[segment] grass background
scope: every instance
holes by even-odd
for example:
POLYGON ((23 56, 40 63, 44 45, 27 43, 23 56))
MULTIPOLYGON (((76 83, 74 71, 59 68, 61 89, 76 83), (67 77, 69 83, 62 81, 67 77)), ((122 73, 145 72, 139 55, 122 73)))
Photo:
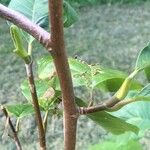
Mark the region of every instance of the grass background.
MULTIPOLYGON (((66 45, 68 54, 73 57, 77 56, 81 59, 89 62, 90 63, 99 63, 99 64, 107 67, 114 68, 125 71, 126 72, 130 72, 134 66, 137 55, 140 49, 144 47, 148 43, 150 39, 150 3, 137 0, 133 0, 134 4, 132 3, 128 4, 121 1, 117 1, 117 4, 111 5, 110 4, 115 1, 104 1, 107 3, 103 5, 90 5, 98 3, 96 1, 92 3, 89 1, 80 1, 81 2, 87 2, 85 3, 81 3, 83 7, 78 7, 78 12, 80 17, 78 22, 68 29, 65 29, 66 45)), ((8 26, 4 20, 0 19, 0 89, 0 102, 1 104, 18 102, 19 103, 25 100, 20 91, 20 84, 25 78, 25 71, 24 66, 21 60, 16 57, 12 52, 13 48, 12 42, 10 38, 8 26)), ((81 117, 78 123, 77 150, 87 150, 88 145, 100 142, 105 136, 106 132, 100 128, 100 127, 84 117, 81 117), (85 137, 85 132, 87 134, 85 137)), ((49 149, 57 150, 61 150, 63 142, 62 119, 52 118, 49 121, 50 125, 48 129, 48 133, 47 137, 49 145, 49 149)), ((19 135, 23 144, 25 150, 30 149, 37 149, 36 141, 37 141, 34 119, 28 118, 22 121, 21 131, 19 135)), ((0 112, 1 121, 0 128, 0 143, 1 149, 6 150, 15 150, 14 144, 9 138, 8 140, 6 135, 2 136, 3 135, 4 123, 5 118, 3 116, 0 112)), ((36 60, 42 56, 47 54, 39 44, 35 43, 34 58, 36 60)), ((78 3, 74 5, 79 6, 78 3)))

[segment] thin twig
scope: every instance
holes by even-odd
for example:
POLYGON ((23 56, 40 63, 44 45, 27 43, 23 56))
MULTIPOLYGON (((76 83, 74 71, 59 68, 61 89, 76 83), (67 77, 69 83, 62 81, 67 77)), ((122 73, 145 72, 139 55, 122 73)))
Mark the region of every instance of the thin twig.
POLYGON ((134 99, 126 99, 119 102, 115 105, 112 107, 107 109, 107 111, 114 112, 112 111, 116 111, 120 109, 124 106, 131 103, 138 101, 139 100, 137 100, 133 98, 134 99))
POLYGON ((16 131, 18 134, 19 131, 20 119, 21 118, 17 118, 16 125, 16 131))
POLYGON ((116 111, 120 109, 124 106, 128 104, 136 101, 140 101, 141 100, 137 100, 133 98, 131 99, 126 99, 119 101, 121 100, 119 100, 114 96, 112 97, 108 100, 107 100, 104 102, 100 104, 95 105, 97 106, 85 107, 80 107, 78 108, 79 112, 80 115, 84 115, 97 112, 103 111, 106 110, 104 111, 109 111, 111 112, 116 111))
POLYGON ((7 120, 8 118, 8 123, 10 127, 11 131, 12 129, 13 136, 12 137, 15 142, 17 149, 18 150, 22 150, 22 148, 21 144, 17 135, 17 133, 10 118, 7 111, 5 107, 1 106, 1 110, 2 110, 6 118, 7 120))
POLYGON ((44 120, 43 121, 43 125, 45 133, 46 135, 47 125, 49 110, 48 109, 45 113, 44 120))
POLYGON ((40 146, 41 150, 46 150, 46 146, 45 133, 44 131, 42 119, 39 105, 38 100, 36 89, 35 83, 34 80, 32 65, 32 62, 29 64, 24 65, 26 66, 26 70, 29 84, 31 96, 32 96, 32 102, 34 107, 36 119, 39 133, 39 138, 40 146))
POLYGON ((95 106, 87 107, 80 107, 78 108, 80 116, 81 115, 92 113, 101 111, 106 110, 109 108, 110 108, 116 105, 120 100, 119 100, 114 96, 113 95, 110 99, 101 104, 95 106))
POLYGON ((93 95, 93 89, 91 89, 90 92, 90 98, 88 106, 89 107, 93 106, 94 102, 93 95))
POLYGON ((0 17, 5 19, 13 23, 31 35, 37 40, 46 48, 49 50, 51 50, 51 45, 50 34, 42 28, 29 20, 28 18, 16 11, 10 9, 1 4, 0 5, 0 17))

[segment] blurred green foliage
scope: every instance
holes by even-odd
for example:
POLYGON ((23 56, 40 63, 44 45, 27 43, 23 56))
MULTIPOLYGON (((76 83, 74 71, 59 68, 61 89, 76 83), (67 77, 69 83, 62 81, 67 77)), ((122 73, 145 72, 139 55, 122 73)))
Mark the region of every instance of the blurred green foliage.
MULTIPOLYGON (((150 0, 66 0, 72 3, 74 6, 74 4, 80 6, 82 6, 94 4, 113 4, 120 3, 118 4, 131 3, 137 3, 150 1, 150 0)), ((10 1, 11 0, 0 0, 0 4, 1 3, 5 5, 8 5, 10 1)))
POLYGON ((0 0, 0 3, 6 5, 8 5, 10 1, 11 0, 0 0))
POLYGON ((120 4, 133 3, 137 3, 146 2, 150 1, 150 0, 67 0, 70 2, 74 5, 81 6, 89 5, 98 4, 120 4))

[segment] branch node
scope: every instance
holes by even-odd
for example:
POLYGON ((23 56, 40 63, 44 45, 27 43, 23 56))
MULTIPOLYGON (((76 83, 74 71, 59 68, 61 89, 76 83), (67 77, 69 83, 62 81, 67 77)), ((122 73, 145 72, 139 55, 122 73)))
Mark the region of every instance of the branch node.
POLYGON ((81 115, 78 113, 71 115, 71 117, 76 119, 81 115))

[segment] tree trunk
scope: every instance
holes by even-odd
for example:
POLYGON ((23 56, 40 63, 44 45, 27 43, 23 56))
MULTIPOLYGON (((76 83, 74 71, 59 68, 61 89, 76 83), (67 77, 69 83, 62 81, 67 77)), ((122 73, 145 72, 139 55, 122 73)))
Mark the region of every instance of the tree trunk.
POLYGON ((62 94, 64 111, 63 115, 64 123, 64 149, 67 150, 75 150, 76 136, 77 115, 77 109, 76 107, 74 93, 73 88, 71 75, 68 62, 67 57, 65 50, 64 38, 63 23, 63 18, 62 11, 63 1, 61 0, 49 0, 50 19, 51 23, 51 35, 52 49, 51 53, 53 57, 56 69, 60 82, 62 94))

